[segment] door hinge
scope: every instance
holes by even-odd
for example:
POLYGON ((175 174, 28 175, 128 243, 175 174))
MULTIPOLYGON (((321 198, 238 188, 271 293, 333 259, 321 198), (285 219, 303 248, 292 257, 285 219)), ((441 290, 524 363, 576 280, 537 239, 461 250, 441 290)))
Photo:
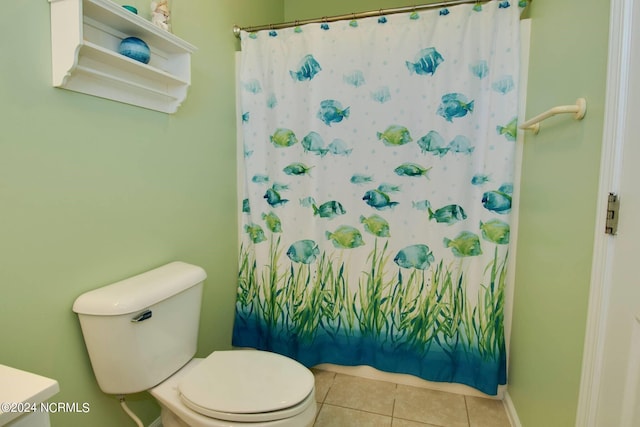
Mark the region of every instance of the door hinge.
POLYGON ((620 207, 620 201, 618 196, 613 193, 609 193, 608 200, 606 221, 605 230, 605 234, 615 235, 617 234, 619 213, 620 207))

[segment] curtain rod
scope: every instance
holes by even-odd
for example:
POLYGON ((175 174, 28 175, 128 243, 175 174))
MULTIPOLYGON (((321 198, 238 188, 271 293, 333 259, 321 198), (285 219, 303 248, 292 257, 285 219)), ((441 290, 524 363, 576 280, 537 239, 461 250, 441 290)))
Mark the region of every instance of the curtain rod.
POLYGON ((245 27, 241 27, 237 25, 233 25, 233 32, 236 37, 240 37, 240 31, 252 32, 270 29, 280 29, 313 23, 320 23, 333 22, 348 19, 355 19, 394 14, 424 10, 461 4, 476 3, 481 3, 481 0, 450 0, 436 3, 402 7, 376 10, 347 14, 318 18, 292 21, 282 23, 245 27))

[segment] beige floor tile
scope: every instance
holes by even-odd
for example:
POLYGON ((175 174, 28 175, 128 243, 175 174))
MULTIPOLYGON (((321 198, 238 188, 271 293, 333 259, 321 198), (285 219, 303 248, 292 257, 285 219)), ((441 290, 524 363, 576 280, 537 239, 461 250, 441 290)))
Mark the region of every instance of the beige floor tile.
POLYGON ((333 383, 336 374, 333 372, 311 368, 312 373, 313 372, 315 379, 315 392, 316 402, 324 402, 327 394, 333 383))
POLYGON ((450 393, 425 389, 402 385, 398 385, 396 392, 396 399, 393 416, 398 418, 449 427, 469 427, 464 396, 450 393))
POLYGON ((510 427, 511 425, 502 401, 478 397, 466 396, 467 408, 469 416, 470 427, 510 427))
POLYGON ((390 416, 392 415, 396 385, 388 382, 373 380, 340 374, 336 374, 332 386, 328 393, 324 402, 329 404, 390 416))
POLYGON ((352 409, 325 404, 323 404, 315 422, 314 427, 391 427, 391 417, 352 409))
POLYGON ((441 427, 435 425, 422 423, 414 421, 405 420, 397 418, 393 418, 392 421, 392 427, 441 427))

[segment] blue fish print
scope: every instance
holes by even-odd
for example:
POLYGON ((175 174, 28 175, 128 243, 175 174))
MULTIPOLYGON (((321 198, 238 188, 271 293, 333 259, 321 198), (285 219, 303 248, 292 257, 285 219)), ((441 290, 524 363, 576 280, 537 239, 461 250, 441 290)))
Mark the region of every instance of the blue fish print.
POLYGON ((475 148, 471 144, 471 142, 466 136, 458 135, 451 141, 448 147, 449 151, 457 153, 468 154, 472 154, 475 148))
POLYGON ((419 75, 426 75, 428 74, 433 75, 438 67, 444 60, 441 54, 433 47, 430 47, 423 49, 414 57, 414 62, 406 61, 405 63, 411 74, 415 73, 419 75))
POLYGON ((316 204, 316 203, 315 199, 311 196, 309 196, 299 200, 301 206, 304 207, 311 207, 316 204))
POLYGON ((429 180, 428 174, 432 167, 426 168, 414 163, 405 163, 394 169, 395 173, 400 176, 417 177, 423 176, 429 180))
POLYGON ((364 75, 361 70, 356 70, 351 73, 352 74, 345 75, 343 76, 343 80, 344 82, 357 88, 365 84, 365 80, 364 75))
POLYGON ((503 1, 499 3, 498 8, 506 8, 510 7, 510 5, 509 1, 503 1))
POLYGON ((279 192, 284 191, 289 189, 289 187, 287 184, 283 184, 275 182, 274 183, 271 188, 279 192))
POLYGON ((329 25, 326 23, 322 23, 320 26, 321 29, 326 31, 330 29, 329 25))
POLYGON ((251 212, 250 207, 249 200, 248 198, 244 198, 242 202, 242 212, 245 213, 249 213, 251 212))
POLYGON ((391 208, 399 204, 397 203, 399 202, 391 201, 389 196, 385 193, 379 190, 375 189, 366 192, 362 199, 370 206, 378 210, 382 210, 391 208))
POLYGON ((250 113, 248 112, 246 112, 242 114, 242 122, 244 123, 248 123, 250 118, 250 113))
POLYGON ((316 242, 312 240, 300 240, 293 243, 289 248, 286 253, 290 260, 297 263, 309 264, 315 261, 320 252, 318 246, 316 242))
POLYGON ((369 175, 358 174, 354 174, 350 179, 350 182, 358 185, 371 182, 373 179, 373 177, 369 175))
POLYGON ((446 8, 439 10, 439 15, 442 16, 446 16, 451 12, 446 8))
POLYGON ((514 89, 515 85, 512 76, 505 76, 500 79, 496 81, 491 85, 493 90, 502 94, 506 94, 514 89))
POLYGON ((487 61, 483 60, 480 60, 468 66, 472 74, 477 77, 481 79, 487 76, 489 72, 487 61))
POLYGON ((488 175, 482 174, 477 174, 472 177, 471 184, 474 185, 482 185, 490 181, 490 177, 488 175))
POLYGON ((358 23, 356 19, 354 19, 349 22, 349 26, 350 26, 354 28, 358 27, 358 23))
POLYGON ((253 176, 251 180, 254 183, 265 183, 269 182, 269 178, 267 175, 257 174, 253 176))
POLYGON ((499 187, 498 191, 502 192, 506 194, 512 195, 513 193, 513 184, 511 183, 504 183, 499 187))
POLYGON ((308 54, 303 57, 298 66, 298 71, 290 71, 290 74, 293 79, 299 81, 312 80, 322 69, 320 65, 316 59, 312 55, 308 54))
POLYGON ((413 201, 412 203, 412 207, 418 210, 422 211, 426 211, 430 210, 431 206, 429 200, 424 200, 420 201, 413 201))
POLYGON ((465 220, 467 216, 462 207, 453 203, 452 205, 448 205, 436 210, 435 212, 428 208, 429 220, 435 219, 437 223, 445 223, 449 225, 453 224, 457 222, 465 220))
POLYGON ((316 116, 326 124, 326 125, 331 126, 331 123, 339 123, 345 118, 349 118, 349 111, 350 107, 343 108, 341 103, 335 100, 322 100, 320 106, 320 108, 316 116))
POLYGON ((318 216, 322 218, 327 218, 332 219, 339 215, 342 215, 346 213, 346 211, 340 202, 334 200, 321 204, 323 205, 317 206, 314 203, 312 206, 314 212, 314 216, 318 216))
POLYGON ((288 202, 290 200, 286 199, 283 199, 279 193, 275 190, 273 188, 269 188, 263 197, 271 207, 276 207, 281 206, 288 202))
POLYGON ((386 183, 383 183, 379 185, 377 189, 382 192, 386 193, 395 192, 399 192, 401 187, 399 186, 386 183))
POLYGON ((276 107, 278 103, 275 94, 271 93, 267 99, 266 104, 266 106, 270 109, 272 109, 276 107))
POLYGON ((512 203, 512 198, 509 194, 499 191, 488 191, 483 194, 482 203, 485 208, 490 211, 500 214, 505 214, 510 212, 512 203))
POLYGON ((381 103, 387 102, 391 99, 391 95, 388 86, 383 86, 385 87, 382 87, 376 91, 371 93, 371 98, 375 101, 381 103))
POLYGON ((324 141, 318 133, 312 131, 304 137, 301 143, 303 147, 305 152, 311 152, 321 156, 324 156, 328 151, 328 149, 324 148, 324 141))
POLYGON ((459 93, 449 93, 442 96, 442 102, 437 111, 437 114, 445 118, 447 121, 452 122, 454 118, 460 118, 465 116, 469 113, 473 112, 474 104, 473 100, 469 102, 465 96, 459 93))
POLYGON ((261 92, 262 88, 259 81, 255 79, 252 80, 243 84, 244 89, 251 93, 256 94, 261 92))
POLYGON ((379 24, 383 24, 387 22, 387 18, 383 16, 377 19, 379 20, 377 21, 379 24))
POLYGON ((347 156, 352 153, 353 148, 348 148, 346 143, 340 139, 335 139, 327 147, 329 153, 336 155, 347 156))
POLYGON ((417 142, 418 146, 420 147, 423 153, 429 152, 440 157, 444 156, 449 150, 449 148, 445 146, 445 142, 442 136, 436 131, 430 131, 429 133, 421 138, 417 142))
POLYGON ((309 174, 310 169, 314 167, 314 166, 309 167, 302 163, 298 162, 295 162, 288 165, 284 168, 283 167, 283 172, 288 175, 293 175, 298 176, 302 175, 309 174))
POLYGON ((275 30, 270 30, 272 31, 269 31, 268 35, 271 37, 277 37, 278 34, 277 33, 275 30))
POLYGON ((428 268, 435 259, 433 254, 427 245, 421 244, 408 246, 399 251, 393 261, 400 267, 405 268, 412 268, 420 270, 424 270, 428 268))

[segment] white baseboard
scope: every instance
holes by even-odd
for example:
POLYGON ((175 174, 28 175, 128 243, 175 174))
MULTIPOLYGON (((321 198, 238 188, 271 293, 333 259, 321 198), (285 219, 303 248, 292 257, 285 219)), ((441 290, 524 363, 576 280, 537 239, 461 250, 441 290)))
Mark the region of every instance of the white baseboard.
POLYGON ((159 417, 153 421, 149 426, 150 427, 162 427, 161 417, 159 417))
POLYGON ((503 402, 512 427, 522 427, 522 425, 517 414, 515 407, 507 390, 504 394, 503 402))

